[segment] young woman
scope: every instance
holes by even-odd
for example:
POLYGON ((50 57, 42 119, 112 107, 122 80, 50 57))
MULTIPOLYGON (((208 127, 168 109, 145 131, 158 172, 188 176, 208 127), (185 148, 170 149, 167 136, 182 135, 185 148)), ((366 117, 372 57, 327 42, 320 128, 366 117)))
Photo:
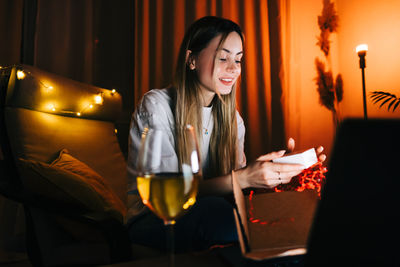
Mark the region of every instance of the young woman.
MULTIPOLYGON (((176 250, 180 251, 205 249, 215 244, 223 244, 237 241, 237 235, 233 216, 232 205, 222 197, 232 192, 231 172, 233 169, 241 188, 255 187, 260 188, 271 188, 279 184, 290 182, 291 178, 301 172, 305 168, 301 165, 274 163, 270 160, 284 155, 284 150, 267 154, 247 166, 244 151, 244 143, 245 129, 243 121, 236 109, 235 101, 236 85, 240 76, 244 39, 241 29, 236 23, 226 19, 209 16, 195 21, 186 33, 180 48, 173 87, 163 89, 154 89, 145 94, 132 117, 128 163, 128 171, 132 183, 131 191, 136 189, 136 160, 140 143, 141 133, 146 126, 165 130, 169 137, 170 156, 162 159, 167 164, 176 164, 181 154, 183 134, 176 125, 195 125, 200 146, 204 179, 200 182, 198 199, 193 208, 176 222, 175 229, 176 250)), ((165 245, 165 230, 162 220, 144 208, 137 194, 129 194, 130 205, 128 225, 132 242, 163 249, 165 245)), ((290 139, 288 145, 289 150, 294 148, 294 140, 290 139)), ((323 151, 320 146, 317 152, 323 151)), ((322 161, 325 155, 321 155, 322 161)))

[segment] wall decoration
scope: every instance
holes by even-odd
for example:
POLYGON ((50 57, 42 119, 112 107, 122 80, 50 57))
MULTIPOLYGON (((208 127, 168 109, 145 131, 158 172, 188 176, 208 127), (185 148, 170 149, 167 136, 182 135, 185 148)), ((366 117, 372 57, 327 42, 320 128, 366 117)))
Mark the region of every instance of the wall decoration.
POLYGON ((322 61, 318 56, 315 60, 315 64, 317 72, 316 82, 317 88, 320 98, 320 104, 332 112, 333 122, 336 128, 340 120, 339 111, 339 102, 341 102, 343 98, 343 82, 342 77, 339 73, 334 80, 334 77, 330 65, 330 45, 331 41, 329 40, 330 34, 337 32, 338 26, 338 16, 335 9, 334 4, 329 1, 331 0, 323 0, 323 5, 322 14, 318 18, 318 23, 320 31, 320 34, 317 38, 317 45, 323 53, 325 58, 322 61))

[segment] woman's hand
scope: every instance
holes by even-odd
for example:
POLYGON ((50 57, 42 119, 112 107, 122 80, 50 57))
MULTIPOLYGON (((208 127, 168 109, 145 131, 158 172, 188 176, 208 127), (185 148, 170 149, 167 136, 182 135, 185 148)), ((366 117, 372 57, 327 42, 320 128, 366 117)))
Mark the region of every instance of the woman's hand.
POLYGON ((269 153, 259 157, 256 161, 244 168, 236 171, 236 174, 241 188, 255 187, 258 188, 272 188, 280 184, 289 183, 292 177, 299 174, 304 168, 304 166, 299 164, 289 164, 273 163, 272 160, 283 156, 286 150, 281 150, 281 151, 269 153))
MULTIPOLYGON (((320 162, 324 162, 326 159, 326 155, 322 153, 324 149, 323 146, 320 146, 315 149, 318 159, 320 162)), ((289 152, 290 152, 294 151, 295 145, 295 141, 294 139, 290 137, 288 140, 287 147, 289 152)))
MULTIPOLYGON (((292 164, 272 163, 273 159, 281 157, 285 154, 285 149, 280 151, 274 152, 260 156, 256 161, 244 168, 236 171, 239 183, 242 188, 254 187, 259 188, 272 188, 280 184, 285 184, 290 182, 293 177, 299 174, 304 170, 304 166, 300 164, 292 164)), ((324 149, 322 146, 316 147, 317 159, 321 162, 325 161, 326 155, 322 153, 324 149)), ((292 152, 295 147, 295 142, 293 138, 289 138, 287 146, 288 152, 292 152)))

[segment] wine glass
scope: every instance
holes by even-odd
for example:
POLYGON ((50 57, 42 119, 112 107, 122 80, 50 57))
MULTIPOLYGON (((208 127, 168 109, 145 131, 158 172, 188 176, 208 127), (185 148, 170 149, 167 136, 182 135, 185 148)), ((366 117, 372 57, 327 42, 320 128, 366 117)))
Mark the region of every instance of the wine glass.
POLYGON ((182 215, 195 203, 198 189, 198 184, 201 177, 201 166, 198 145, 196 135, 193 126, 187 125, 182 129, 184 134, 184 143, 181 153, 181 157, 180 161, 175 155, 169 155, 171 151, 169 138, 166 132, 162 130, 156 129, 145 128, 142 135, 141 145, 138 156, 138 167, 137 188, 144 204, 154 213, 163 220, 165 225, 168 229, 167 244, 170 254, 170 266, 174 266, 174 239, 173 226, 177 218, 182 215))

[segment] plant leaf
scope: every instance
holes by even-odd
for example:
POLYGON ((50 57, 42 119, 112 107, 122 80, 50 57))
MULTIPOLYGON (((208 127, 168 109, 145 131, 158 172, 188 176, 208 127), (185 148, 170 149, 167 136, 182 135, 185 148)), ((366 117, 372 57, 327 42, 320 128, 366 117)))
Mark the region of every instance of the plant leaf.
POLYGON ((399 105, 400 103, 400 101, 399 101, 394 105, 393 109, 393 113, 399 105))
POLYGON ((374 105, 375 104, 380 101, 388 97, 387 95, 381 95, 377 97, 376 97, 374 101, 374 105))
POLYGON ((375 91, 371 93, 370 98, 371 98, 373 103, 376 104, 380 103, 380 104, 379 108, 383 107, 386 103, 390 103, 388 105, 388 112, 393 106, 393 110, 391 111, 395 111, 398 106, 399 106, 400 102, 400 98, 397 98, 396 95, 387 92, 379 91, 375 91))
POLYGON ((391 100, 391 98, 387 98, 384 102, 383 100, 383 104, 382 102, 380 106, 381 107, 389 101, 391 100))
POLYGON ((389 103, 388 107, 388 111, 390 111, 391 106, 397 101, 399 101, 397 99, 394 99, 389 103))
POLYGON ((385 96, 380 96, 378 97, 377 97, 373 100, 374 104, 375 104, 381 100, 387 97, 385 96))
POLYGON ((375 91, 371 93, 371 98, 374 99, 383 98, 389 95, 388 94, 388 93, 380 91, 375 91))

